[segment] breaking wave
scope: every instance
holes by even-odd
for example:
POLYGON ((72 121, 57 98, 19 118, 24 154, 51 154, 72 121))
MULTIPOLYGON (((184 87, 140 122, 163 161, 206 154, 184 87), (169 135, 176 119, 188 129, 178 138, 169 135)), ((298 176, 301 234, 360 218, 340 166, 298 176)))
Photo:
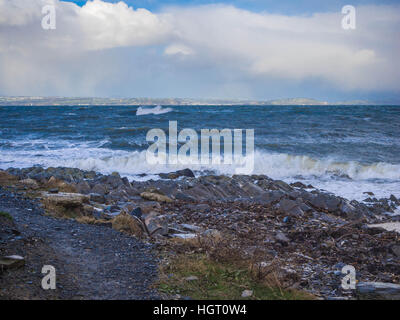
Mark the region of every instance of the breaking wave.
MULTIPOLYGON (((159 178, 158 174, 189 168, 195 171, 197 175, 201 175, 210 173, 232 175, 237 173, 236 169, 239 165, 210 164, 204 165, 200 164, 158 165, 149 164, 146 160, 146 150, 141 150, 134 151, 109 149, 110 140, 106 139, 99 141, 86 141, 82 142, 62 140, 54 141, 49 141, 45 139, 24 139, 22 140, 1 140, 0 168, 5 169, 12 167, 22 168, 37 165, 45 167, 57 167, 61 166, 78 168, 84 170, 92 170, 107 174, 116 171, 129 178, 138 180, 159 178)), ((374 192, 377 197, 389 197, 391 193, 399 198, 400 186, 400 165, 383 162, 369 163, 363 163, 355 161, 339 161, 335 159, 318 159, 303 155, 292 155, 284 153, 273 153, 260 150, 255 150, 253 174, 263 174, 275 179, 279 179, 289 182, 300 181, 350 199, 362 200, 366 197, 363 193, 367 191, 374 192)))
POLYGON ((161 106, 157 106, 153 108, 147 108, 139 107, 136 112, 137 117, 138 116, 147 115, 153 114, 156 115, 168 113, 174 110, 171 108, 162 108, 161 106))
MULTIPOLYGON (((365 191, 373 192, 377 198, 388 197, 393 194, 399 198, 400 182, 400 166, 386 163, 362 164, 354 161, 346 162, 339 162, 331 160, 318 160, 305 156, 296 156, 285 154, 271 154, 263 152, 256 152, 254 163, 254 174, 263 174, 275 179, 281 179, 287 182, 301 181, 306 184, 311 184, 315 187, 326 190, 344 198, 353 199, 360 201, 366 198, 365 191)), ((158 174, 190 167, 198 175, 213 173, 231 175, 235 174, 236 167, 232 165, 199 165, 195 164, 189 165, 153 165, 146 163, 146 151, 136 151, 127 153, 99 158, 93 157, 77 160, 73 159, 62 161, 62 166, 77 167, 84 170, 94 170, 109 174, 113 171, 117 171, 121 174, 135 180, 159 179, 158 174), (143 178, 143 174, 148 175, 143 178)))
MULTIPOLYGON (((204 171, 211 171, 217 174, 235 174, 236 165, 222 165, 210 164, 206 165, 196 164, 168 165, 149 165, 146 160, 146 151, 131 151, 113 150, 103 147, 107 140, 88 143, 74 144, 63 141, 53 145, 47 144, 45 149, 39 148, 36 144, 42 145, 46 141, 34 141, 35 149, 27 150, 27 145, 21 142, 21 148, 17 147, 18 143, 13 141, 13 150, 2 150, 2 167, 7 163, 17 167, 31 165, 56 166, 64 166, 75 167, 85 170, 94 170, 106 173, 117 171, 128 176, 143 174, 155 174, 188 167, 193 170, 204 171)), ((263 151, 256 151, 254 161, 254 174, 264 174, 275 179, 282 179, 294 177, 298 177, 303 179, 329 177, 346 180, 367 180, 371 179, 394 180, 400 180, 400 165, 381 162, 369 164, 365 164, 354 161, 339 161, 331 159, 315 159, 308 156, 292 155, 281 153, 270 153, 263 151)))

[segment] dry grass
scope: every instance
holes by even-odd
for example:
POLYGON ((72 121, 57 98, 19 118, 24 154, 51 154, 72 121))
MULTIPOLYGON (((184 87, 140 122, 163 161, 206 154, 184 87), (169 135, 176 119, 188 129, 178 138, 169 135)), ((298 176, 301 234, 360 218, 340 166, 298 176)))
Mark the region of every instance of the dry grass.
POLYGON ((18 181, 18 178, 15 176, 9 174, 8 172, 0 170, 0 186, 6 187, 7 186, 11 186, 15 185, 18 181))
POLYGON ((122 213, 116 217, 112 220, 112 226, 115 230, 139 237, 143 237, 144 233, 142 228, 140 224, 136 219, 129 215, 125 213, 122 213))
POLYGON ((98 220, 93 217, 85 216, 80 217, 76 218, 76 221, 83 224, 97 225, 104 226, 108 226, 112 224, 112 222, 102 219, 100 219, 98 220))
POLYGON ((68 219, 81 217, 82 215, 82 208, 78 207, 71 208, 67 208, 62 206, 54 205, 54 203, 50 201, 42 200, 42 203, 46 213, 46 215, 58 218, 63 218, 68 219))
POLYGON ((71 193, 77 193, 77 189, 75 185, 70 184, 62 180, 56 178, 52 176, 44 186, 45 191, 46 190, 49 190, 55 188, 57 188, 60 192, 71 193))

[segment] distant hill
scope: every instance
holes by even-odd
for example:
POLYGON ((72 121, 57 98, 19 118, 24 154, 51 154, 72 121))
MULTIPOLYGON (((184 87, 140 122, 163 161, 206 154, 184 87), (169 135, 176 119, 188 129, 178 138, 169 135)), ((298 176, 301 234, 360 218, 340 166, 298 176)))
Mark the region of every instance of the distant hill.
POLYGON ((57 97, 0 97, 0 106, 64 106, 109 105, 135 106, 166 105, 371 105, 375 103, 367 101, 348 101, 332 103, 306 98, 294 98, 264 101, 248 100, 196 99, 174 98, 101 98, 85 97, 79 98, 57 97))
POLYGON ((330 103, 323 101, 319 101, 314 99, 304 98, 293 98, 289 99, 285 99, 273 100, 267 102, 268 104, 273 105, 327 105, 330 103))

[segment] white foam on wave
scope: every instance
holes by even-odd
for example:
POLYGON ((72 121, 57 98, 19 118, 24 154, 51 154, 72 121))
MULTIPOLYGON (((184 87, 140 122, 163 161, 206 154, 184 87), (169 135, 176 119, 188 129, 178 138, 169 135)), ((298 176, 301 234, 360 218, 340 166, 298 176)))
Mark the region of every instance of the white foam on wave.
POLYGON ((162 108, 161 106, 157 106, 153 108, 147 108, 139 107, 136 112, 136 114, 137 116, 150 115, 150 114, 157 115, 168 113, 173 111, 173 109, 171 108, 162 108))
POLYGON ((256 151, 255 156, 255 173, 260 174, 266 174, 274 178, 299 176, 299 175, 307 177, 315 176, 319 177, 324 176, 334 176, 338 178, 348 178, 356 180, 375 179, 387 179, 400 180, 400 165, 389 164, 381 162, 370 164, 364 164, 354 161, 341 162, 333 159, 314 159, 308 156, 302 156, 283 154, 274 154, 256 151))
MULTIPOLYGON (((385 163, 362 164, 355 161, 342 162, 331 159, 316 159, 306 156, 299 156, 284 154, 274 154, 256 150, 254 165, 254 174, 263 174, 275 179, 279 179, 289 182, 300 181, 331 192, 349 199, 363 200, 367 197, 363 192, 374 192, 376 197, 389 197, 391 193, 400 198, 400 165, 385 163)), ((48 144, 41 140, 29 141, 15 141, 14 148, 1 150, 0 161, 0 167, 4 169, 11 167, 29 167, 35 165, 40 165, 46 167, 55 167, 62 166, 79 168, 83 170, 92 170, 108 174, 116 170, 122 175, 136 180, 140 174, 147 174, 149 178, 155 178, 158 173, 169 172, 189 167, 193 170, 206 171, 211 171, 217 174, 225 174, 230 175, 235 174, 236 167, 232 165, 198 165, 194 164, 166 165, 152 165, 146 162, 146 151, 136 151, 132 152, 120 150, 112 150, 104 147, 108 140, 76 143, 68 141, 60 141, 48 144)))

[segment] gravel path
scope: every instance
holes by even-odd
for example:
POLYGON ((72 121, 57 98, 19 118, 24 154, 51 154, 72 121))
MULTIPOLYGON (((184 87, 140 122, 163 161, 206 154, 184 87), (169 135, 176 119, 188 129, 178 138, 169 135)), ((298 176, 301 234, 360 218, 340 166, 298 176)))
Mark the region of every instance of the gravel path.
POLYGON ((60 220, 45 216, 35 201, 26 199, 17 194, 0 189, 0 211, 7 212, 12 215, 15 227, 22 234, 14 241, 3 242, 0 246, 0 253, 20 254, 11 250, 20 251, 27 259, 23 274, 19 271, 11 271, 0 276, 0 288, 4 288, 0 294, 0 298, 23 298, 4 289, 7 285, 10 291, 10 279, 14 280, 11 285, 15 283, 15 287, 20 289, 27 285, 33 286, 38 294, 32 298, 91 299, 157 299, 158 295, 151 285, 157 276, 157 262, 151 251, 151 246, 143 243, 131 237, 104 226, 96 226, 80 224, 72 220, 60 220), (57 294, 44 292, 40 287, 41 271, 41 263, 55 266, 57 273, 57 294), (19 272, 20 276, 15 279, 14 274, 19 272), (35 254, 29 252, 30 247, 35 254), (28 277, 32 274, 32 280, 28 277))

